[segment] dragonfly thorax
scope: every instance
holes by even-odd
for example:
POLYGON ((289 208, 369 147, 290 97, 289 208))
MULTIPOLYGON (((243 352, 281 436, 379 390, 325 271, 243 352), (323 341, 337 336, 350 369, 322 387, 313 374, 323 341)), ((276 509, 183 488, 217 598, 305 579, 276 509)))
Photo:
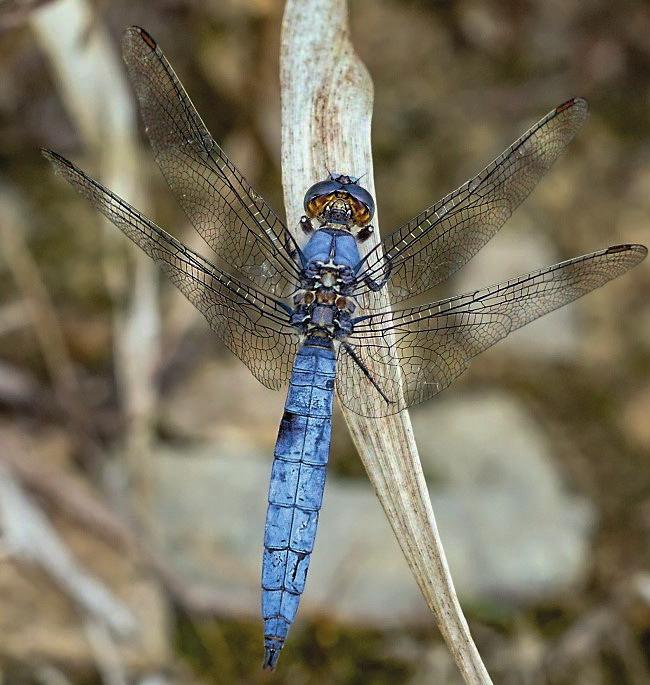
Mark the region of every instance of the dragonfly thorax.
POLYGON ((352 329, 351 323, 352 315, 356 308, 353 299, 341 294, 339 288, 319 286, 311 290, 300 290, 294 297, 294 312, 292 316, 292 323, 305 335, 319 335, 334 339, 339 339, 348 336, 352 329))
POLYGON ((329 226, 315 231, 303 249, 301 257, 303 261, 301 289, 294 296, 292 322, 305 335, 322 335, 335 339, 347 336, 351 330, 351 318, 356 306, 349 294, 355 282, 356 271, 360 258, 356 239, 349 232, 329 226))

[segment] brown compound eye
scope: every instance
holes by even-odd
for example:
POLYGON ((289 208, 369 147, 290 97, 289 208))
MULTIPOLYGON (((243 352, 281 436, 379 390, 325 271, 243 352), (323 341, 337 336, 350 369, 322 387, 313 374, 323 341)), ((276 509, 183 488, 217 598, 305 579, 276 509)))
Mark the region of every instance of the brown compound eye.
POLYGON ((312 218, 318 218, 327 204, 336 198, 334 193, 328 193, 330 194, 319 195, 310 200, 305 206, 308 215, 312 218))
POLYGON ((354 198, 350 198, 350 202, 354 223, 359 226, 363 226, 370 222, 372 217, 368 207, 364 204, 354 198))
POLYGON ((343 296, 338 296, 335 301, 335 305, 339 310, 343 310, 346 308, 347 304, 347 299, 343 296))

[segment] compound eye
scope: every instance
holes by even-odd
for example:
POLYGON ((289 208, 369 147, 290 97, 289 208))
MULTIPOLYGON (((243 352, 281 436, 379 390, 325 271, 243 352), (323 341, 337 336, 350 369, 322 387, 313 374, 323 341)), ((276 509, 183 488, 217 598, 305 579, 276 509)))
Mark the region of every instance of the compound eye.
POLYGON ((335 195, 334 193, 329 193, 327 194, 317 195, 308 200, 305 204, 305 210, 310 218, 317 218, 323 211, 326 205, 334 199, 335 195))
POLYGON ((319 209, 322 210, 332 194, 341 189, 341 184, 330 179, 325 181, 321 181, 311 186, 307 191, 304 198, 304 207, 307 214, 313 218, 319 215, 319 209), (312 209, 308 209, 311 205, 312 209))
POLYGON ((351 197, 351 203, 352 217, 356 225, 363 226, 369 223, 372 219, 372 215, 368 207, 363 203, 351 197))

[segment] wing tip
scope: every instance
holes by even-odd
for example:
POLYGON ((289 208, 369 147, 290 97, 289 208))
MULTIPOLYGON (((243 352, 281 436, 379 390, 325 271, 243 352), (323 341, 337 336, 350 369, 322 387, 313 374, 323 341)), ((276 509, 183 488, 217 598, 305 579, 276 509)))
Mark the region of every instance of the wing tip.
POLYGON ((156 41, 146 30, 141 27, 136 25, 132 25, 125 30, 124 37, 125 41, 132 38, 136 38, 143 42, 153 53, 159 46, 156 41))
POLYGON ((587 100, 584 97, 578 96, 569 99, 559 105, 555 109, 555 113, 560 113, 566 110, 573 108, 577 108, 581 110, 588 111, 589 107, 587 100))
POLYGON ((614 245, 607 248, 607 253, 610 254, 627 252, 632 253, 636 253, 639 257, 639 262, 643 261, 646 257, 648 253, 648 249, 644 244, 631 243, 629 244, 624 244, 614 245))

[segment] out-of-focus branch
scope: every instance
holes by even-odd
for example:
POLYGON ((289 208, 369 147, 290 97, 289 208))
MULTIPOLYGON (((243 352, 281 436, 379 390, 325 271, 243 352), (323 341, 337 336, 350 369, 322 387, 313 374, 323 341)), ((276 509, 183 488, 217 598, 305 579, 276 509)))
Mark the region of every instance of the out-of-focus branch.
POLYGON ((27 229, 26 225, 29 209, 16 192, 6 184, 0 182, 0 195, 2 202, 0 209, 0 254, 21 293, 23 303, 53 384, 55 396, 68 420, 72 425, 75 434, 80 440, 85 455, 96 459, 96 446, 91 437, 92 430, 81 396, 81 390, 73 362, 53 305, 39 271, 24 240, 27 229))
MULTIPOLYGON (((346 0, 287 0, 284 16, 281 53, 282 153, 284 194, 289 228, 297 230, 305 189, 322 178, 325 168, 333 168, 342 173, 364 175, 364 184, 374 196, 370 129, 373 97, 372 82, 364 66, 355 54, 350 41, 346 0)), ((466 682, 475 684, 491 682, 473 641, 457 598, 435 522, 408 413, 382 419, 365 419, 344 410, 345 417, 362 460, 411 569, 466 682)), ((367 249, 375 247, 380 235, 375 230, 374 239, 368 240, 367 249)))
POLYGON ((0 306, 0 337, 29 325, 30 319, 25 303, 21 301, 15 301, 0 306))
POLYGON ((127 679, 124 667, 112 636, 103 623, 92 619, 87 619, 84 623, 85 634, 101 676, 103 685, 127 685, 127 679))
POLYGON ((39 7, 53 1, 51 0, 0 0, 0 30, 12 28, 21 24, 26 21, 30 13, 39 7))
POLYGON ((78 401, 78 383, 73 363, 70 357, 65 339, 57 318, 50 298, 39 271, 24 241, 24 230, 23 221, 19 218, 27 209, 19 206, 17 199, 6 186, 1 186, 0 192, 3 202, 0 212, 0 251, 4 261, 23 297, 23 303, 27 310, 45 362, 56 389, 66 403, 78 401))
POLYGON ((85 613, 101 621, 120 637, 125 638, 135 634, 137 627, 137 622, 130 610, 101 583, 78 565, 46 517, 26 494, 4 466, 0 464, 0 525, 2 532, 2 547, 5 554, 24 562, 34 563, 41 567, 85 613))
POLYGON ((7 469, 22 486, 52 504, 71 519, 76 521, 93 534, 102 538, 114 545, 125 550, 134 548, 134 541, 127 525, 116 517, 114 512, 88 488, 83 485, 80 480, 58 470, 54 470, 35 456, 26 451, 26 446, 7 439, 9 434, 5 432, 0 440, 0 466, 7 469))
MULTIPOLYGON (((146 211, 144 192, 146 184, 140 174, 136 116, 133 101, 117 51, 107 31, 93 17, 90 5, 84 0, 60 0, 33 13, 31 21, 40 44, 50 61, 59 83, 62 99, 84 142, 96 158, 101 160, 99 177, 112 189, 146 211)), ((127 285, 126 264, 114 256, 117 233, 111 226, 107 236, 107 254, 113 258, 104 260, 106 280, 116 305, 116 311, 121 312, 123 300, 129 300, 123 314, 117 312, 115 320, 115 350, 116 368, 127 419, 126 459, 128 476, 132 486, 131 500, 141 523, 150 527, 151 454, 150 449, 151 432, 155 411, 155 393, 152 381, 159 355, 159 316, 157 298, 157 271, 148 258, 135 248, 131 254, 135 266, 133 285, 127 285)))

